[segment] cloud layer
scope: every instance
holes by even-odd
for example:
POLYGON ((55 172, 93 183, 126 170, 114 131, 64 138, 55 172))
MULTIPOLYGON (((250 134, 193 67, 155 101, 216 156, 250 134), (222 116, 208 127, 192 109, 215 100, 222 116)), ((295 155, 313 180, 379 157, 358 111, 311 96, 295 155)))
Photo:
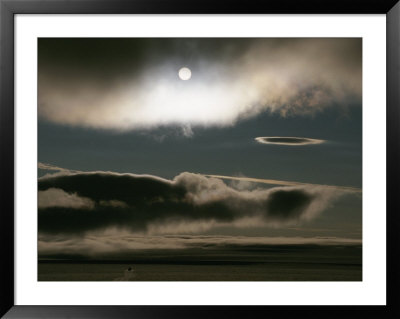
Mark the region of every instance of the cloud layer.
POLYGON ((59 124, 115 130, 149 129, 162 126, 177 125, 184 128, 184 134, 192 135, 191 128, 197 126, 229 126, 239 121, 266 111, 279 113, 283 116, 313 114, 335 104, 342 107, 361 102, 361 39, 342 38, 328 39, 309 38, 305 39, 111 39, 85 39, 85 45, 81 40, 65 39, 39 39, 39 118, 59 124), (193 77, 188 81, 180 81, 177 74, 182 65, 190 66, 193 77))
POLYGON ((120 174, 108 172, 74 173, 60 173, 39 178, 39 232, 55 234, 59 233, 82 234, 86 232, 111 228, 126 229, 133 232, 160 233, 189 233, 202 231, 218 225, 254 226, 262 224, 277 226, 296 224, 314 217, 323 210, 340 194, 338 190, 321 186, 306 186, 276 187, 269 189, 237 190, 226 185, 222 180, 191 173, 182 173, 175 177, 172 181, 149 175, 120 174))
POLYGON ((300 146, 305 145, 320 144, 325 142, 324 140, 307 138, 301 137, 256 137, 255 140, 260 143, 263 144, 288 145, 286 146, 300 146))
POLYGON ((133 251, 157 249, 227 249, 256 247, 260 248, 272 245, 360 245, 362 241, 358 239, 330 237, 258 237, 232 236, 201 236, 197 235, 173 236, 134 236, 128 233, 112 231, 111 232, 102 234, 89 234, 82 238, 68 237, 49 235, 40 235, 38 244, 39 254, 47 256, 64 254, 69 255, 96 256, 110 254, 128 254, 133 251))

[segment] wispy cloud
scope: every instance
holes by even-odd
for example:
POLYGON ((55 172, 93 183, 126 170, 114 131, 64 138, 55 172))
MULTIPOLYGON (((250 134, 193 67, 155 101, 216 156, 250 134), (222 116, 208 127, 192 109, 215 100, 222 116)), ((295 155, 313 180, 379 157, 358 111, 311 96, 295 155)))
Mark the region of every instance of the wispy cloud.
POLYGON ((305 186, 324 187, 330 189, 334 189, 343 191, 354 192, 358 192, 356 193, 362 192, 362 189, 354 187, 343 186, 329 185, 316 184, 306 183, 291 181, 286 181, 271 179, 263 179, 248 177, 241 177, 218 175, 205 174, 205 176, 216 178, 229 180, 249 182, 256 183, 260 183, 272 185, 293 186, 305 186))
POLYGON ((60 189, 54 188, 50 188, 44 191, 39 191, 38 196, 38 209, 44 209, 54 207, 59 207, 77 209, 89 209, 89 210, 94 208, 94 203, 91 199, 79 196, 75 193, 68 193, 60 189))
POLYGON ((52 171, 63 171, 61 172, 68 171, 74 171, 60 167, 51 164, 41 163, 43 162, 38 162, 38 169, 40 169, 52 171))

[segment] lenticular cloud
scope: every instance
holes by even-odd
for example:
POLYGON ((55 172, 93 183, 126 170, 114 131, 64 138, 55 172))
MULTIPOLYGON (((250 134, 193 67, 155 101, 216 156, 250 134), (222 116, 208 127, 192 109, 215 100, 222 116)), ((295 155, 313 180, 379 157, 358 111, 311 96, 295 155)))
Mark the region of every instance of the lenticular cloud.
POLYGON ((308 145, 319 144, 323 143, 326 141, 319 139, 314 139, 302 137, 256 137, 255 140, 260 143, 263 144, 273 144, 278 145, 297 146, 308 145))

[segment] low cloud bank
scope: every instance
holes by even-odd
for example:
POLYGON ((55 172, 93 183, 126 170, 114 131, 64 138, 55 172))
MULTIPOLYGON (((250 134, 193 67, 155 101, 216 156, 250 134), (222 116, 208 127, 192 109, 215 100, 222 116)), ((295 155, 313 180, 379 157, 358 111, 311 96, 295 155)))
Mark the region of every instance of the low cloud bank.
POLYGON ((236 236, 202 236, 196 235, 152 236, 135 236, 125 232, 112 230, 106 233, 95 233, 89 234, 83 237, 75 237, 55 235, 43 235, 39 236, 38 248, 39 254, 43 256, 60 255, 61 253, 67 255, 78 255, 95 257, 101 255, 105 256, 108 254, 128 254, 133 251, 142 251, 156 249, 220 249, 225 250, 227 249, 260 248, 268 246, 286 245, 327 245, 331 246, 336 245, 361 245, 363 240, 359 239, 332 237, 258 237, 236 236))
POLYGON ((292 225, 311 219, 324 210, 340 194, 338 190, 321 186, 302 186, 276 187, 268 189, 238 190, 228 186, 220 179, 189 173, 181 173, 172 180, 168 180, 149 175, 120 174, 108 172, 73 173, 60 172, 53 175, 47 175, 39 179, 39 232, 51 234, 83 234, 90 231, 112 228, 124 229, 134 232, 159 233, 174 233, 181 232, 195 233, 220 225, 247 226, 264 224, 273 226, 292 225))

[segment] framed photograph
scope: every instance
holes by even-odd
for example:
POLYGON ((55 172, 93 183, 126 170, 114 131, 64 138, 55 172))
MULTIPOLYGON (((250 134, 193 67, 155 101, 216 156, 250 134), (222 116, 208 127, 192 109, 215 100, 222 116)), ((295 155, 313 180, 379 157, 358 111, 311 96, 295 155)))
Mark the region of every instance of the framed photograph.
POLYGON ((2 206, 1 313, 6 318, 71 318, 231 317, 239 312, 243 315, 349 318, 367 312, 386 319, 399 315, 397 286, 399 282, 396 246, 399 242, 397 209, 399 108, 400 5, 395 1, 320 1, 249 2, 232 4, 173 1, 1 1, 1 101, 0 114, 2 206))

